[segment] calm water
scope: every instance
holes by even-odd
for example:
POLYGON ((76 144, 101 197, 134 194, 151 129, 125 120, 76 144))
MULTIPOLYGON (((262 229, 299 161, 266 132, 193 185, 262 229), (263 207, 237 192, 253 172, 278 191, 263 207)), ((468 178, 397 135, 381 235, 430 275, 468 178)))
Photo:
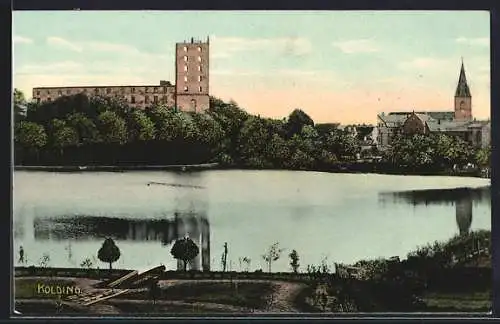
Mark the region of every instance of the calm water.
POLYGON ((193 267, 209 266, 213 270, 220 270, 224 242, 229 242, 228 267, 234 270, 246 269, 246 265, 240 265, 239 258, 246 257, 251 259, 250 270, 267 269, 261 256, 272 243, 279 242, 284 251, 281 259, 273 264, 273 271, 289 271, 288 253, 295 248, 298 252, 302 269, 308 264, 318 264, 325 256, 329 262, 354 262, 360 259, 397 256, 403 257, 418 246, 437 240, 446 240, 455 235, 476 229, 490 229, 491 215, 489 180, 472 178, 432 177, 349 174, 332 174, 308 172, 273 171, 207 171, 195 173, 142 172, 108 173, 104 172, 60 173, 16 171, 14 175, 14 244, 16 265, 20 246, 24 248, 27 264, 38 265, 44 253, 50 256, 49 266, 78 267, 84 259, 90 258, 100 267, 108 266, 96 260, 97 252, 105 237, 112 236, 123 253, 114 267, 142 269, 162 264, 171 269, 176 268, 176 261, 170 256, 170 248, 175 238, 187 234, 199 244, 202 252, 193 267))

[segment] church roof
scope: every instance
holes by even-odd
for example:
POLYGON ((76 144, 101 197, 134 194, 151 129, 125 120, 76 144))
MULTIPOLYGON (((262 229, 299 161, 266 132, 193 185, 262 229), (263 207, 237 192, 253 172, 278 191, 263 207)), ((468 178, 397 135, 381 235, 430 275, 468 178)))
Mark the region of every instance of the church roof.
POLYGON ((465 71, 464 66, 462 61, 459 79, 455 95, 455 97, 471 97, 470 91, 469 87, 467 83, 465 71))

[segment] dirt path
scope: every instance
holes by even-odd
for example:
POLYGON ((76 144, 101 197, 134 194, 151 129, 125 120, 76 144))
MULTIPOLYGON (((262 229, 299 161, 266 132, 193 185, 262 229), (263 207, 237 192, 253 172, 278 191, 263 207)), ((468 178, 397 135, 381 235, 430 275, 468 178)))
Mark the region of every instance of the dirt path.
POLYGON ((305 284, 293 282, 275 281, 270 282, 276 287, 272 295, 269 306, 266 310, 267 312, 288 313, 295 313, 300 312, 294 306, 294 301, 295 299, 302 289, 306 288, 305 284))
MULTIPOLYGON (((246 279, 232 280, 226 279, 216 280, 206 279, 204 280, 197 280, 196 283, 227 283, 231 282, 238 283, 271 283, 274 287, 274 292, 270 297, 268 306, 264 311, 267 313, 295 313, 300 312, 294 306, 294 300, 303 288, 307 287, 304 283, 265 280, 258 280, 246 279)), ((161 280, 159 283, 162 288, 185 284, 192 284, 194 280, 161 280)), ((262 312, 257 310, 254 312, 262 312)), ((204 302, 199 304, 205 304, 204 302)))

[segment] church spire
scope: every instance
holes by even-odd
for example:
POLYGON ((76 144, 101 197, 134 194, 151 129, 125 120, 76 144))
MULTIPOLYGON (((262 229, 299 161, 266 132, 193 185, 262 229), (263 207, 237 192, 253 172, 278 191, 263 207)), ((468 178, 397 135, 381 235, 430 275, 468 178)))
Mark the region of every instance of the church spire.
POLYGON ((464 65, 463 62, 463 57, 462 60, 460 74, 459 79, 455 95, 455 97, 471 97, 470 91, 469 87, 467 83, 464 65))

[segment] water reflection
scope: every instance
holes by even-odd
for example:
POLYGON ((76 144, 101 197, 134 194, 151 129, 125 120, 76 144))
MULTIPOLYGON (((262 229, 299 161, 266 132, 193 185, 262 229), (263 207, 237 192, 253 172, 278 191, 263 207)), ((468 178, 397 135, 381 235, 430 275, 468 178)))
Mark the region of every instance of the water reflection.
MULTIPOLYGON (((43 244, 48 241, 55 242, 66 246, 66 253, 71 254, 71 242, 77 243, 87 241, 102 241, 109 236, 115 240, 139 242, 157 242, 163 246, 172 245, 177 239, 188 236, 196 243, 200 250, 198 256, 188 265, 188 269, 203 270, 210 271, 210 226, 208 218, 208 205, 206 201, 205 187, 197 184, 197 177, 191 175, 173 186, 156 185, 164 182, 152 181, 144 184, 147 190, 154 190, 156 194, 165 194, 170 206, 175 209, 168 211, 158 212, 148 216, 135 214, 121 217, 109 214, 104 210, 100 214, 106 216, 98 216, 90 214, 61 214, 54 216, 45 215, 34 207, 29 221, 14 222, 14 234, 17 240, 31 240, 43 244), (29 234, 25 233, 25 229, 29 229, 29 234)), ((178 261, 178 268, 183 269, 183 263, 178 261)), ((26 214, 26 210, 22 210, 20 215, 26 214)), ((25 216, 19 218, 21 221, 25 216)))
POLYGON ((491 199, 491 190, 489 185, 484 187, 474 188, 433 189, 393 192, 385 192, 379 194, 379 200, 383 203, 389 202, 394 203, 410 203, 415 206, 419 205, 442 204, 455 204, 455 209, 457 226, 461 235, 467 234, 470 230, 472 222, 473 212, 473 203, 488 203, 491 199))

